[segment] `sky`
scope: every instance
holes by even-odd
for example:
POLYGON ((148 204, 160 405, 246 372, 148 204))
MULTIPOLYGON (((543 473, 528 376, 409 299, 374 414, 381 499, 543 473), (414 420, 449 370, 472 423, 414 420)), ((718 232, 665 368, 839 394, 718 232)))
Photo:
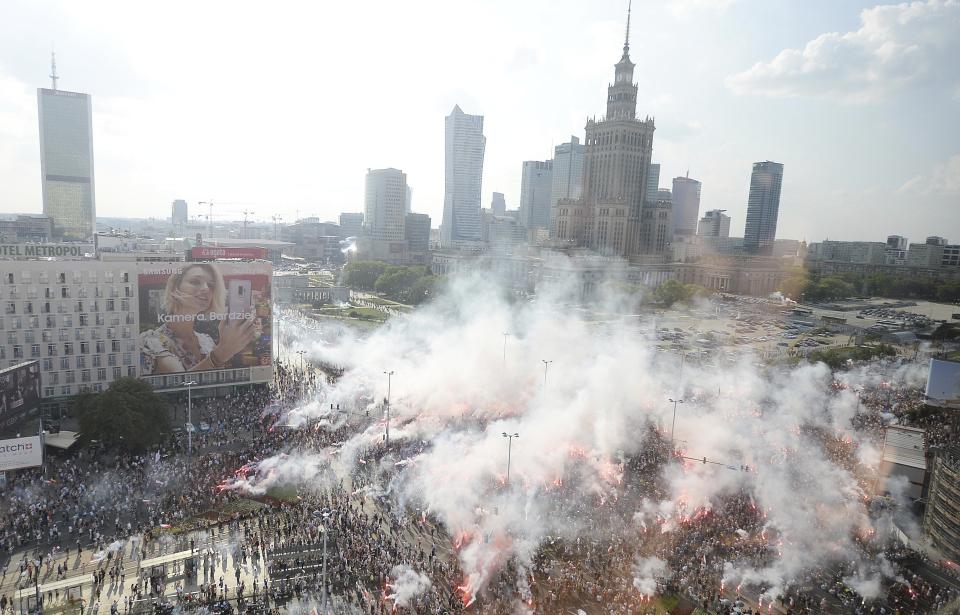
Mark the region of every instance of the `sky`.
MULTIPOLYGON (((195 202, 214 200, 214 219, 258 219, 308 217, 335 220, 341 211, 362 211, 365 172, 370 168, 396 167, 407 172, 414 211, 428 213, 438 228, 443 208, 444 118, 457 103, 467 113, 484 115, 487 141, 482 201, 487 208, 493 191, 505 193, 509 209, 519 206, 522 161, 550 158, 553 146, 582 134, 586 120, 604 113, 606 90, 623 45, 627 0, 443 0, 340 2, 55 2, 8 0, 0 4, 0 213, 42 211, 36 88, 49 86, 51 48, 56 49, 60 89, 90 93, 93 99, 97 215, 168 218, 173 199, 195 202)), ((888 234, 902 234, 914 241, 936 234, 960 242, 960 42, 960 0, 932 0, 878 5, 875 0, 637 0, 633 6, 630 47, 639 89, 637 114, 656 118, 653 158, 662 164, 661 187, 686 172, 703 182, 701 210, 727 209, 733 235, 742 235, 752 162, 770 159, 785 164, 777 237, 800 239, 884 240, 888 234)))

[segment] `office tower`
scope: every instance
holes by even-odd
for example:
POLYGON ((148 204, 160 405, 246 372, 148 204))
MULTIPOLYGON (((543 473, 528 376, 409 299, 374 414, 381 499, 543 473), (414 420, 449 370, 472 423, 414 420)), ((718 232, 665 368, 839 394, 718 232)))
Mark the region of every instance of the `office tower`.
POLYGON ((411 213, 412 209, 412 187, 407 184, 406 197, 406 213, 411 213))
POLYGON ((364 213, 353 213, 345 212, 340 214, 339 219, 339 223, 343 237, 358 237, 363 235, 363 227, 364 213))
POLYGON ((550 203, 553 181, 553 160, 545 161, 524 161, 522 168, 522 178, 520 198, 520 212, 521 224, 527 231, 537 228, 547 229, 550 221, 550 203))
POLYGON ((585 147, 576 136, 571 136, 570 142, 555 146, 553 164, 553 183, 551 188, 550 221, 550 231, 554 232, 556 225, 556 209, 558 202, 562 199, 580 199, 582 195, 582 189, 585 147))
POLYGON ((946 238, 938 236, 928 236, 925 241, 925 244, 929 245, 944 246, 948 245, 950 243, 946 238))
POLYGON ((483 134, 483 116, 465 114, 457 104, 445 121, 445 187, 443 220, 441 226, 441 240, 444 245, 450 245, 462 241, 481 241, 480 219, 482 174, 486 139, 483 134))
POLYGON ((188 203, 184 200, 176 200, 172 202, 171 223, 176 226, 185 225, 188 223, 188 203))
POLYGON ((646 182, 645 199, 648 202, 655 202, 657 199, 657 194, 659 187, 660 165, 659 163, 650 163, 646 182))
POLYGON ((705 212, 704 217, 700 219, 697 231, 697 236, 710 237, 720 237, 724 238, 729 237, 730 222, 731 218, 723 213, 727 210, 716 209, 705 212))
POLYGON ((696 234, 699 212, 701 189, 701 183, 694 179, 690 179, 688 174, 684 177, 673 178, 672 203, 673 229, 675 234, 686 235, 692 235, 696 234))
MULTIPOLYGON (((585 150, 583 197, 578 201, 561 199, 557 206, 555 237, 559 240, 591 248, 601 253, 625 257, 649 253, 658 245, 656 232, 646 234, 647 244, 642 245, 640 229, 648 182, 655 124, 651 118, 638 119, 636 114, 637 86, 633 81, 634 64, 629 57, 629 12, 622 58, 615 66, 614 82, 608 86, 606 116, 599 121, 590 118, 585 127, 585 150)), ((665 209, 657 205, 647 219, 658 224, 665 209)))
POLYGON ((366 176, 365 201, 363 224, 366 236, 376 240, 402 241, 405 237, 404 227, 407 210, 406 201, 407 193, 406 174, 396 168, 369 170, 366 176))
POLYGON ((407 243, 407 252, 409 261, 416 264, 429 264, 429 251, 431 224, 431 220, 428 214, 414 213, 407 213, 405 219, 405 239, 407 243))
POLYGON ((492 193, 491 210, 494 216, 501 216, 505 215, 506 209, 505 197, 503 193, 495 192, 492 193))
POLYGON ((92 103, 89 94, 57 90, 56 62, 52 61, 52 89, 38 88, 38 97, 43 213, 53 219, 54 233, 66 240, 86 241, 91 239, 96 227, 95 196, 92 135, 92 103))
POLYGON ((783 171, 783 164, 769 161, 753 163, 744 236, 744 248, 746 252, 754 254, 771 254, 775 238, 780 200, 783 171))

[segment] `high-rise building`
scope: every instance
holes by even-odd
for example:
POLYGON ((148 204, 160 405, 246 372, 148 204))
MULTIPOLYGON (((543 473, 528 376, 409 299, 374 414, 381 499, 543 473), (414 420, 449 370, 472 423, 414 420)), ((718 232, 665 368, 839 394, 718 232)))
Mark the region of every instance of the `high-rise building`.
POLYGON ((925 241, 926 245, 945 246, 949 244, 949 242, 946 238, 938 236, 928 236, 925 241))
POLYGON ((348 212, 340 213, 339 220, 339 224, 343 238, 363 236, 363 226, 364 214, 359 212, 355 213, 348 212))
POLYGON ((429 264, 429 249, 431 225, 431 220, 429 215, 420 213, 407 213, 405 223, 405 236, 408 246, 408 257, 411 262, 418 264, 429 264))
POLYGON ((689 174, 684 177, 677 177, 673 179, 672 201, 673 207, 672 212, 674 234, 687 235, 692 235, 696 234, 699 215, 701 188, 701 182, 689 178, 689 174))
POLYGON ((480 219, 482 176, 486 140, 483 134, 483 116, 465 114, 457 104, 445 121, 445 188, 443 220, 441 226, 441 242, 447 246, 459 242, 481 241, 481 223, 480 219))
POLYGON ((406 201, 407 193, 406 174, 396 168, 368 170, 366 177, 365 204, 363 223, 366 236, 376 240, 401 241, 405 238, 404 226, 407 209, 406 201))
POLYGON ((769 161, 753 163, 744 236, 744 248, 746 252, 754 254, 771 254, 775 238, 783 173, 783 164, 769 161))
MULTIPOLYGON (((628 12, 627 33, 621 58, 615 66, 614 82, 608 86, 606 116, 599 121, 589 119, 586 126, 583 198, 577 201, 563 199, 558 202, 555 237, 559 240, 591 248, 601 253, 622 256, 649 254, 661 243, 655 239, 661 234, 657 231, 641 235, 640 228, 642 222, 655 125, 651 118, 637 119, 636 108, 638 86, 633 81, 634 64, 629 58, 629 16, 628 12), (648 243, 641 242, 644 236, 648 243)), ((669 212, 655 203, 647 221, 659 223, 665 212, 669 226, 669 212)))
POLYGON ((550 211, 553 180, 553 160, 545 161, 523 161, 520 200, 520 209, 521 225, 528 231, 537 228, 548 228, 550 217, 550 211))
POLYGON ((650 163, 646 181, 645 198, 646 202, 655 202, 657 199, 659 187, 660 165, 659 163, 650 163))
POLYGON ((494 216, 501 216, 505 215, 506 207, 505 197, 503 193, 495 192, 492 193, 491 210, 494 216))
POLYGON ((731 218, 723 213, 727 210, 716 209, 705 212, 704 217, 700 219, 697 231, 697 236, 710 237, 729 237, 730 222, 731 218))
POLYGON ((561 199, 580 199, 582 195, 582 189, 585 147, 576 136, 571 136, 570 142, 555 146, 553 164, 553 183, 551 190, 550 228, 552 234, 556 226, 556 206, 561 199))
POLYGON ((412 209, 412 187, 407 184, 406 197, 406 213, 411 213, 412 209))
POLYGON ((94 171, 92 135, 92 103, 89 94, 57 90, 56 64, 52 63, 52 89, 38 88, 38 100, 43 213, 53 219, 54 233, 67 240, 87 241, 93 237, 96 226, 94 171))
POLYGON ((888 249, 893 250, 906 250, 908 247, 908 239, 905 237, 896 235, 892 235, 887 237, 886 244, 888 249))
POLYGON ((172 202, 171 223, 176 226, 188 224, 188 205, 186 201, 178 199, 172 202))

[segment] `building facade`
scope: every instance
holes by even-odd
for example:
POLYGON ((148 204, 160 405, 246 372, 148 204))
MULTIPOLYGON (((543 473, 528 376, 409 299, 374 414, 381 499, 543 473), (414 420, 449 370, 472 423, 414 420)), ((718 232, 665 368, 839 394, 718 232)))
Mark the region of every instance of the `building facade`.
POLYGON ((406 204, 407 194, 406 174, 396 168, 369 170, 366 176, 364 221, 363 222, 365 235, 375 240, 392 241, 402 241, 405 237, 404 225, 408 209, 406 204))
POLYGON ((768 161, 754 163, 752 171, 744 236, 744 248, 749 254, 767 254, 771 253, 776 234, 784 164, 768 161))
POLYGON ((923 529, 935 546, 946 558, 956 561, 960 558, 960 446, 955 444, 941 449, 933 449, 934 456, 929 489, 923 522, 923 529))
POLYGON ((188 211, 188 205, 186 200, 173 200, 171 212, 171 223, 175 226, 181 226, 187 224, 189 220, 188 211))
POLYGON ((360 237, 363 233, 363 229, 364 213, 351 213, 345 212, 340 214, 339 219, 339 224, 343 238, 354 237, 360 237))
POLYGON ((723 213, 727 210, 718 210, 708 210, 698 223, 697 235, 703 237, 729 237, 730 222, 731 218, 723 213))
POLYGON ((553 160, 545 161, 524 161, 522 167, 522 177, 520 197, 520 224, 529 231, 537 228, 547 229, 549 224, 553 181, 553 160))
POLYGON ((46 243, 52 240, 53 229, 52 220, 49 216, 25 214, 0 214, 0 243, 46 243))
POLYGON ((431 221, 429 215, 418 213, 406 213, 405 230, 405 237, 408 248, 408 257, 412 265, 413 264, 429 265, 430 255, 430 250, 429 245, 430 241, 431 221))
POLYGON ((660 163, 651 163, 649 167, 645 192, 645 200, 648 202, 652 202, 656 201, 659 188, 660 167, 660 163))
POLYGON ((53 219, 54 235, 69 241, 88 241, 94 234, 96 223, 93 146, 92 139, 92 102, 88 94, 51 89, 39 88, 38 99, 43 213, 53 219))
POLYGON ((558 202, 562 199, 571 199, 576 200, 582 198, 582 187, 585 151, 585 147, 577 136, 572 136, 569 142, 555 146, 553 162, 553 182, 551 187, 550 206, 550 233, 553 234, 556 227, 556 209, 558 202))
POLYGON ((586 123, 585 159, 582 200, 560 200, 557 205, 556 238, 576 246, 584 246, 605 255, 629 257, 644 253, 658 243, 652 240, 658 233, 647 232, 647 243, 641 243, 641 220, 659 220, 663 208, 653 205, 657 212, 643 213, 652 152, 654 122, 651 118, 637 119, 636 111, 638 86, 633 80, 634 65, 629 56, 629 17, 622 58, 615 66, 614 82, 608 86, 606 116, 599 121, 591 119, 586 123))
POLYGON ((503 193, 497 192, 493 192, 492 195, 491 206, 491 210, 494 215, 505 215, 506 207, 505 197, 503 193))
POLYGON ((481 222, 480 218, 482 177, 486 139, 483 133, 483 116, 465 114, 457 104, 445 121, 445 179, 444 210, 441 228, 441 240, 446 245, 453 245, 459 242, 479 242, 481 238, 481 222))
POLYGON ((674 234, 687 235, 693 235, 697 233, 701 192, 701 182, 689 178, 689 174, 684 177, 673 178, 672 200, 673 208, 672 212, 673 228, 674 234))

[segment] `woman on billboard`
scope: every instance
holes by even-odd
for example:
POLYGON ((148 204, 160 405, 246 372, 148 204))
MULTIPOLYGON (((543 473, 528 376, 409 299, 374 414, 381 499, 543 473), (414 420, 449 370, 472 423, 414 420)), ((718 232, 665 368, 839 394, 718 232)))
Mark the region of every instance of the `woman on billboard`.
POLYGON ((164 313, 159 327, 140 333, 141 375, 149 375, 224 368, 232 358, 246 348, 258 336, 252 313, 248 318, 230 318, 225 305, 227 293, 222 275, 215 264, 197 263, 185 266, 180 272, 171 274, 167 280, 162 301, 164 313), (218 321, 218 340, 195 328, 196 323, 218 321))

